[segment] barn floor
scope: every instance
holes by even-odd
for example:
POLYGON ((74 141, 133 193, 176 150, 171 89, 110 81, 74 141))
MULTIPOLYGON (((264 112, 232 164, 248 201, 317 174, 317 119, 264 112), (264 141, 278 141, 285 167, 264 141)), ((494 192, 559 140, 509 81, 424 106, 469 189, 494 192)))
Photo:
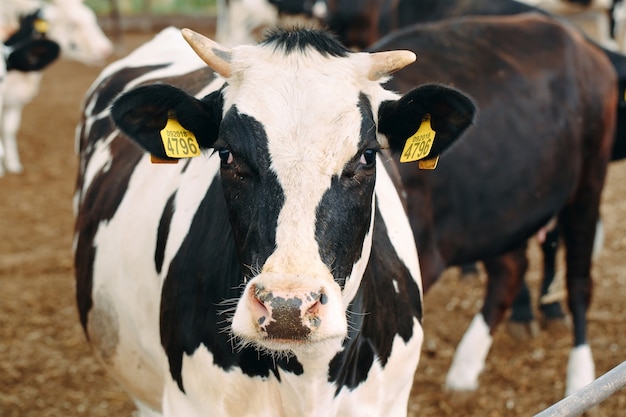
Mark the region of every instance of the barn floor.
MULTIPOLYGON (((0 417, 99 416, 131 416, 132 404, 92 357, 79 324, 74 298, 71 246, 73 224, 72 199, 77 163, 74 152, 73 137, 82 96, 101 69, 60 60, 46 71, 41 93, 26 109, 20 136, 20 145, 25 174, 0 177, 0 192, 3 202, 0 206, 0 417)), ((481 303, 484 277, 460 280, 456 270, 450 270, 425 298, 425 348, 416 377, 410 408, 410 416, 530 416, 559 400, 564 390, 564 376, 571 339, 567 331, 541 332, 538 337, 523 343, 515 342, 502 327, 497 331, 479 389, 475 394, 462 397, 448 395, 442 388, 455 347, 481 303)), ((602 208, 606 229, 605 247, 593 270, 596 278, 589 330, 598 375, 606 372, 626 359, 626 220, 626 166, 626 162, 611 165, 602 208)), ((596 416, 621 416, 626 408, 626 389, 601 404, 596 416)), ((529 278, 533 291, 538 287, 538 260, 536 247, 531 247, 532 268, 529 278)), ((147 35, 127 34, 124 39, 125 53, 146 39, 147 35)))

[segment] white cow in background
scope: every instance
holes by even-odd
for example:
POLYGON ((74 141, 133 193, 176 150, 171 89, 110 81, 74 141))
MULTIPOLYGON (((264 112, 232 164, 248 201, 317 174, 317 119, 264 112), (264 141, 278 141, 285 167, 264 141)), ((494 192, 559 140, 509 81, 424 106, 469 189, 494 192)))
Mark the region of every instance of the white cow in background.
MULTIPOLYGON (((623 52, 623 46, 621 41, 611 33, 611 9, 615 2, 614 0, 584 0, 579 1, 557 0, 517 0, 519 1, 545 10, 555 15, 564 17, 582 30, 591 38, 606 48, 613 50, 619 50, 623 52)), ((616 29, 622 26, 623 17, 613 15, 616 22, 616 29)))
MULTIPOLYGON (((5 26, 16 25, 20 16, 39 10, 46 25, 42 28, 50 39, 55 41, 61 46, 61 55, 68 59, 91 65, 102 65, 113 52, 113 45, 98 25, 95 13, 80 0, 55 0, 48 2, 29 0, 0 0, 2 4, 0 8, 0 21, 5 26)), ((17 133, 19 129, 23 108, 38 94, 43 72, 32 72, 26 73, 10 70, 7 74, 0 127, 2 130, 0 135, 4 143, 5 153, 4 158, 0 163, 0 177, 6 172, 21 173, 23 169, 19 156, 17 144, 17 133)))
POLYGON ((293 18, 302 18, 312 22, 319 22, 326 15, 326 0, 217 0, 217 13, 216 38, 220 43, 230 46, 246 44, 254 44, 262 38, 263 33, 266 29, 280 25, 288 25, 293 18))
MULTIPOLYGON (((36 14, 31 14, 20 19, 19 27, 0 25, 1 54, 0 59, 0 112, 2 111, 4 94, 7 78, 7 71, 12 70, 27 72, 34 71, 40 71, 53 62, 59 56, 60 48, 58 44, 43 36, 37 29, 40 20, 36 14)), ((3 143, 0 136, 0 162, 4 159, 5 153, 3 143)), ((0 121, 2 118, 2 113, 0 113, 0 121)))

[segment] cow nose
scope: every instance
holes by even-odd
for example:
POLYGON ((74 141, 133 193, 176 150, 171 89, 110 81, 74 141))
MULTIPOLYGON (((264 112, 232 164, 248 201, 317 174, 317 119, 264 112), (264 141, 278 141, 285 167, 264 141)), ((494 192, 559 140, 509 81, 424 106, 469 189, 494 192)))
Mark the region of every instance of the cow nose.
POLYGON ((290 291, 272 291, 256 284, 252 289, 253 301, 256 305, 257 322, 262 330, 266 331, 267 337, 272 339, 295 340, 302 340, 307 338, 312 330, 320 326, 323 306, 326 302, 327 297, 322 290, 298 293, 290 291))

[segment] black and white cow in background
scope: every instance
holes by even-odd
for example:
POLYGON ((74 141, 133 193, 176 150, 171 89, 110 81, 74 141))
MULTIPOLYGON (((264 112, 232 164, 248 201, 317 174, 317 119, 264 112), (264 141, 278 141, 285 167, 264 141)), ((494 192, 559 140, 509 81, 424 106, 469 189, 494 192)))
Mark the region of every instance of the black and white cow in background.
MULTIPOLYGON (((98 25, 95 13, 80 0, 56 0, 49 2, 26 0, 1 0, 5 2, 0 9, 0 20, 8 23, 17 22, 21 16, 37 13, 40 20, 36 29, 60 45, 62 57, 89 65, 102 65, 113 52, 113 46, 98 25)), ((24 170, 19 156, 17 137, 23 109, 38 94, 43 73, 39 71, 27 72, 9 71, 7 75, 2 112, 3 118, 0 122, 1 134, 6 154, 0 162, 0 177, 6 172, 19 173, 24 170)))
POLYGON ((255 43, 261 39, 267 29, 283 25, 288 26, 295 24, 310 26, 317 26, 326 15, 326 0, 217 0, 216 40, 225 46, 232 46, 255 43))
POLYGON ((422 341, 422 293, 418 259, 395 168, 386 152, 398 153, 421 126, 429 124, 437 135, 418 138, 419 157, 432 158, 453 143, 472 122, 475 110, 472 100, 456 90, 433 84, 418 87, 401 97, 381 87, 389 74, 413 61, 414 54, 401 50, 379 54, 351 53, 323 31, 277 31, 258 46, 225 47, 186 29, 183 34, 203 61, 185 45, 178 31, 170 27, 127 57, 107 67, 86 94, 84 116, 77 129, 80 166, 76 195, 75 267, 80 320, 98 358, 135 401, 142 415, 189 416, 404 416, 422 341), (144 147, 159 161, 172 162, 200 151, 200 155, 174 164, 153 164, 144 147))
MULTIPOLYGON (((2 113, 3 103, 7 78, 7 71, 18 71, 22 72, 39 71, 57 59, 60 49, 57 43, 48 39, 36 30, 37 17, 35 14, 21 18, 17 29, 13 27, 8 28, 4 27, 0 27, 0 36, 2 39, 2 55, 0 58, 0 120, 2 120, 2 113)), ((0 162, 4 159, 5 152, 4 145, 0 130, 0 162)))

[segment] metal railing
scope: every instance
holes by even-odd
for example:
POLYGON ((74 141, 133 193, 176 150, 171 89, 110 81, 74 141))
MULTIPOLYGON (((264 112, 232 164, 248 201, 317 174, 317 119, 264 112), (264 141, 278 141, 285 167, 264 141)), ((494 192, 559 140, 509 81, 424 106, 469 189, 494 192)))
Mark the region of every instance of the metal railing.
POLYGON ((533 417, 573 417, 581 415, 626 386, 626 360, 619 365, 609 371, 578 391, 570 395, 543 411, 533 417))

